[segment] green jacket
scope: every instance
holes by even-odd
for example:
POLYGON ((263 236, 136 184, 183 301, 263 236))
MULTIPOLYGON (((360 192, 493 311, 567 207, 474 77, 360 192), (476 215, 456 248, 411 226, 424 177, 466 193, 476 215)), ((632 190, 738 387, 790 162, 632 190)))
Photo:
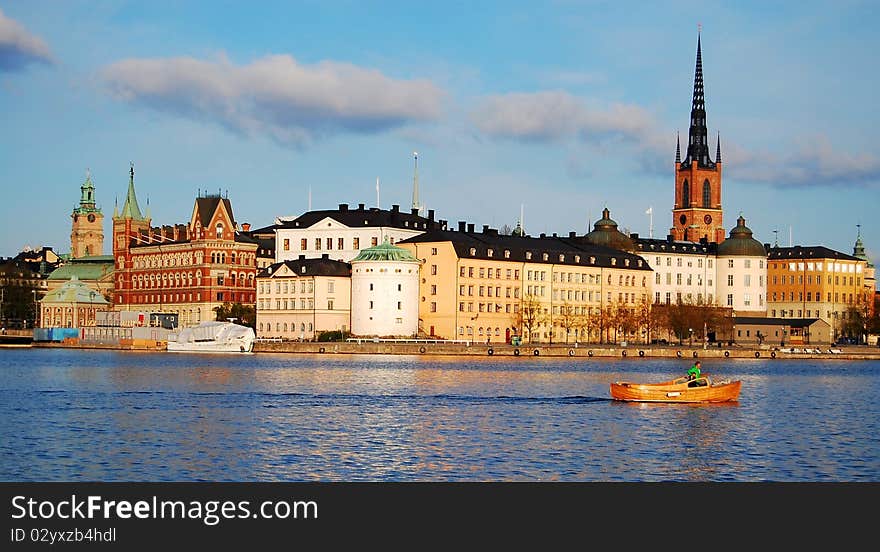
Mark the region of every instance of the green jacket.
POLYGON ((701 371, 699 367, 695 364, 687 371, 687 375, 689 376, 693 376, 694 379, 697 379, 701 377, 701 371))

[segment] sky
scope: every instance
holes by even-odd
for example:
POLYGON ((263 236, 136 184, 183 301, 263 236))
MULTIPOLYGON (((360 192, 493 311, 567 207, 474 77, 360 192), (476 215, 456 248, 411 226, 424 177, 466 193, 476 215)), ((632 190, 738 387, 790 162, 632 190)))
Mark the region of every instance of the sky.
POLYGON ((311 209, 334 209, 341 203, 375 205, 383 207, 411 208, 415 151, 421 203, 454 226, 460 219, 480 226, 515 226, 522 211, 527 234, 587 232, 606 206, 623 231, 665 238, 673 221, 675 135, 687 140, 698 32, 700 36, 711 152, 719 134, 722 148, 724 226, 730 231, 740 213, 761 243, 826 246, 850 254, 858 231, 874 263, 880 262, 880 111, 876 105, 880 12, 874 2, 724 2, 480 1, 476 2, 258 1, 0 0, 0 256, 12 256, 26 247, 49 246, 61 254, 70 251, 70 218, 88 169, 105 217, 105 253, 109 253, 112 211, 125 198, 130 162, 142 211, 148 206, 154 225, 187 223, 198 193, 228 193, 237 222, 261 227, 311 209))

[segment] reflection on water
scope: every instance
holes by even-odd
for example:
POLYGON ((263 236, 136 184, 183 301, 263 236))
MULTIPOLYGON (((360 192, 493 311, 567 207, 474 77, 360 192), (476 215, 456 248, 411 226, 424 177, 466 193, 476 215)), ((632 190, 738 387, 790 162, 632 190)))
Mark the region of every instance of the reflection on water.
POLYGON ((0 350, 0 477, 4 480, 236 480, 454 481, 463 480, 603 481, 877 481, 880 477, 880 447, 878 441, 880 362, 729 360, 705 360, 704 369, 718 379, 742 379, 740 402, 714 405, 646 404, 611 402, 608 386, 612 380, 662 381, 685 372, 687 361, 630 359, 468 358, 417 356, 275 355, 186 355, 38 349, 0 350))

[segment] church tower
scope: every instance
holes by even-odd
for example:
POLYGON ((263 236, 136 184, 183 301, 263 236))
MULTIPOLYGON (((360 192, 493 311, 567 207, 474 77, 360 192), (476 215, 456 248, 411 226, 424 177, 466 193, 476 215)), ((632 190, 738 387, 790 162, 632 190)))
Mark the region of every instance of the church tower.
POLYGON ((695 75, 689 133, 686 154, 682 161, 680 143, 677 140, 675 166, 675 196, 673 212, 673 225, 670 232, 676 240, 695 241, 705 238, 710 242, 721 243, 725 238, 721 202, 722 168, 720 134, 717 139, 716 155, 714 161, 710 156, 704 92, 701 47, 701 40, 698 34, 695 75))
POLYGON ((95 189, 91 179, 90 171, 87 170, 85 182, 81 185, 81 197, 79 205, 73 209, 72 215, 71 246, 70 254, 71 258, 79 258, 103 254, 103 215, 100 208, 96 207, 95 189))
POLYGON ((130 168, 130 177, 126 199, 121 212, 115 206, 113 216, 113 252, 115 263, 115 294, 113 303, 128 308, 127 304, 123 301, 124 293, 132 288, 130 277, 132 267, 131 243, 141 241, 143 235, 149 235, 151 229, 149 216, 145 216, 141 213, 136 197, 134 183, 133 163, 130 168))

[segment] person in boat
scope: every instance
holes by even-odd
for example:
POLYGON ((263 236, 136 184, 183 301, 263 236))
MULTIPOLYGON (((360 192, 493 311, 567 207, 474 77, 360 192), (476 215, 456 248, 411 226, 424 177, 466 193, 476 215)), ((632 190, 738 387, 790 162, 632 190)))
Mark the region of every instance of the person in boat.
POLYGON ((689 381, 689 386, 702 386, 706 385, 705 380, 699 380, 701 377, 701 361, 697 360, 691 368, 687 372, 687 377, 689 381))

